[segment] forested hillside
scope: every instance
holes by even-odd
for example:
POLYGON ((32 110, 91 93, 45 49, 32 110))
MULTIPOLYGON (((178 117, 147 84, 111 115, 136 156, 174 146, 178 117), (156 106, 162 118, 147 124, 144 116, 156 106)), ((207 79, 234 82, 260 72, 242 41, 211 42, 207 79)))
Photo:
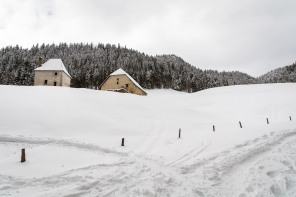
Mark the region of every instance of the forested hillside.
POLYGON ((49 45, 42 44, 34 46, 30 49, 23 49, 19 46, 2 48, 0 52, 0 84, 23 85, 32 85, 34 80, 34 70, 37 66, 39 57, 43 58, 44 62, 51 58, 61 58, 72 77, 71 86, 79 88, 91 88, 98 89, 107 76, 112 72, 119 68, 123 69, 127 72, 142 86, 147 89, 162 88, 169 88, 181 91, 194 92, 213 87, 241 84, 259 83, 259 80, 246 74, 237 71, 233 72, 220 72, 213 70, 201 70, 189 64, 179 57, 172 55, 150 56, 132 49, 128 49, 119 45, 103 44, 68 44, 62 43, 58 45, 53 44, 49 45))
POLYGON ((292 63, 294 64, 287 66, 273 70, 263 75, 258 78, 261 82, 266 83, 281 83, 292 82, 296 82, 296 63, 292 63))

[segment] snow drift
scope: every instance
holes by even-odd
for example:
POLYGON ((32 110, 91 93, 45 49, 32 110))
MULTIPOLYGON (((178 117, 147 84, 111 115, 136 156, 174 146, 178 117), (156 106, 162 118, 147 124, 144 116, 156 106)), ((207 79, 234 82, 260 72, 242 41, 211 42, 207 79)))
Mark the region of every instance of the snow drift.
POLYGON ((257 85, 234 86, 215 88, 191 94, 169 90, 150 90, 147 97, 95 90, 57 87, 34 87, 0 86, 0 116, 1 120, 0 131, 0 196, 10 196, 63 196, 67 195, 78 196, 187 196, 295 196, 296 188, 296 162, 295 153, 296 131, 295 116, 296 84, 265 84, 257 85), (26 148, 27 158, 26 163, 20 163, 20 148, 26 148), (125 138, 125 146, 121 147, 121 138, 125 138), (181 128, 181 138, 177 137, 181 128), (240 129, 239 120, 243 124, 240 129))

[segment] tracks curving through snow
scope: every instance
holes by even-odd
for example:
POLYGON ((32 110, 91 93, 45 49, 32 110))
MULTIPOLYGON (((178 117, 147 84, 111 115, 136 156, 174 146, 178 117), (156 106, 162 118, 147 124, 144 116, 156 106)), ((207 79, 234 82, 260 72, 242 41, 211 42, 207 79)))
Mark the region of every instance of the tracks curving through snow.
POLYGON ((63 140, 51 138, 41 138, 21 137, 16 137, 5 135, 0 135, 0 142, 20 143, 34 144, 38 145, 42 145, 47 144, 64 146, 71 147, 93 151, 98 151, 103 153, 107 153, 118 154, 124 156, 128 154, 121 152, 120 152, 113 150, 108 149, 100 147, 100 146, 88 143, 77 142, 69 140, 63 140))
POLYGON ((199 153, 200 153, 212 143, 209 139, 204 138, 201 144, 197 147, 193 149, 181 157, 174 161, 168 164, 168 166, 174 167, 181 163, 184 164, 189 161, 197 157, 199 153))
MULTIPOLYGON (((104 165, 99 164, 71 170, 56 175, 34 179, 21 178, 1 175, 0 182, 0 195, 5 196, 23 194, 29 189, 37 191, 44 196, 136 196, 239 196, 257 196, 268 194, 267 196, 279 196, 285 194, 288 196, 295 196, 296 188, 296 130, 284 130, 286 131, 273 132, 237 145, 230 149, 217 153, 205 158, 198 158, 199 153, 212 143, 208 140, 204 140, 202 144, 178 159, 169 164, 166 164, 158 158, 148 157, 131 153, 117 153, 121 158, 120 162, 104 165)), ((30 143, 35 144, 48 143, 65 146, 73 146, 91 151, 98 151, 106 153, 113 153, 113 152, 94 145, 88 144, 74 143, 69 141, 49 139, 37 139, 17 137, 0 136, 0 142, 30 143)))

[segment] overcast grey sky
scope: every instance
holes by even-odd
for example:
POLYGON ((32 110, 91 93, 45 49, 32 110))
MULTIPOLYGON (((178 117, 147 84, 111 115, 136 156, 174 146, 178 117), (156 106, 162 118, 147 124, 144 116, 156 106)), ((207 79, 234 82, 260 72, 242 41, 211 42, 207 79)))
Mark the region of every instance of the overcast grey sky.
POLYGON ((275 68, 291 64, 296 61, 296 0, 182 0, 97 0, 0 0, 0 47, 18 44, 23 47, 28 48, 37 43, 84 42, 120 44, 151 55, 162 54, 175 54, 194 66, 203 69, 213 69, 230 71, 235 70, 245 72, 253 76, 258 76, 275 68))

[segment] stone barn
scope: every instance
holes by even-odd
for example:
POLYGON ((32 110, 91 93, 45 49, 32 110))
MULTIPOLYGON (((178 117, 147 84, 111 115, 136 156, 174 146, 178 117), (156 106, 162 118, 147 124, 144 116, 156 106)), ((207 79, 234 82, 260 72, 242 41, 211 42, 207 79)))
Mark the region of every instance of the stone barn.
POLYGON ((71 76, 70 75, 66 69, 61 59, 49 59, 46 63, 42 64, 42 59, 39 59, 38 67, 33 71, 35 71, 34 82, 34 86, 63 86, 70 87, 71 76))
POLYGON ((119 92, 123 92, 135 94, 140 95, 144 95, 146 96, 147 94, 143 88, 128 74, 123 70, 120 68, 108 76, 106 80, 104 81, 100 87, 101 90, 114 91, 119 92))

